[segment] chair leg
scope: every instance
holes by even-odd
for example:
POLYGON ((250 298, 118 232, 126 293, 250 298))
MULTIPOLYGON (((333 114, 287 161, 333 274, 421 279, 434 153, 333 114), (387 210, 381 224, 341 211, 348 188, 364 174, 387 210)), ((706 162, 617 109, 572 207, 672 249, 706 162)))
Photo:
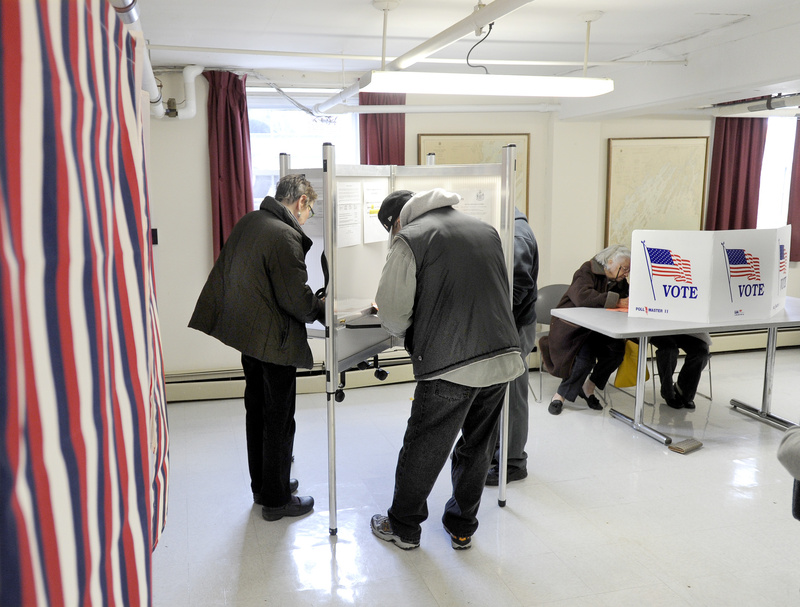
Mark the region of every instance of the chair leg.
POLYGON ((713 385, 712 378, 711 361, 711 357, 709 356, 707 367, 708 378, 709 382, 709 400, 713 400, 713 385))
POLYGON ((708 375, 709 389, 708 395, 703 394, 698 391, 697 394, 709 400, 713 400, 713 385, 712 378, 711 361, 711 357, 709 357, 707 365, 705 371, 708 375))
POLYGON ((652 383, 653 400, 652 403, 654 407, 657 402, 656 381, 655 383, 656 374, 655 355, 655 351, 653 345, 649 342, 650 356, 650 371, 652 383))
POLYGON ((541 367, 541 361, 539 362, 540 367, 537 372, 539 380, 539 390, 538 397, 535 391, 531 387, 531 391, 534 395, 534 398, 537 403, 541 403, 543 398, 543 371, 541 367))

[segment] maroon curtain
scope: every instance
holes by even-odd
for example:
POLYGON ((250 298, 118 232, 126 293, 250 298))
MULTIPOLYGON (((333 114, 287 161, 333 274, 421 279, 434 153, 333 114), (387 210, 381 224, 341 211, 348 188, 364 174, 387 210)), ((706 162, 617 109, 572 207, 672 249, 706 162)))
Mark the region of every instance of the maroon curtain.
MULTIPOLYGON (((394 165, 403 166, 405 162, 405 113, 387 113, 385 114, 361 114, 359 118, 361 155, 361 164, 370 165, 394 165)), ((405 94, 374 93, 359 93, 359 105, 405 105, 405 94)))
POLYGON ((208 122, 213 242, 214 259, 216 259, 222 247, 237 221, 253 208, 249 122, 245 86, 246 77, 223 71, 207 71, 202 73, 209 82, 208 105, 208 122))
POLYGON ((790 252, 790 261, 800 261, 800 120, 798 120, 796 130, 793 161, 788 209, 788 216, 787 223, 792 225, 792 232, 790 252))
POLYGON ((705 230, 752 229, 757 227, 758 202, 761 170, 766 140, 767 118, 716 118, 714 130, 714 139, 712 155, 707 214, 705 230))

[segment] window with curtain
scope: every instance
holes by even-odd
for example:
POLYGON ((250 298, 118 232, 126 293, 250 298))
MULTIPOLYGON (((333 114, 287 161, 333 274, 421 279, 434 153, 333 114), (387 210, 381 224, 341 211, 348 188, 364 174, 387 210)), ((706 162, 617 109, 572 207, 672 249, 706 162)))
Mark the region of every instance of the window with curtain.
MULTIPOLYGON (((322 143, 331 143, 335 146, 336 164, 359 165, 359 130, 357 114, 343 114, 332 117, 316 117, 298 108, 287 106, 286 100, 259 94, 248 94, 252 164, 254 208, 259 206, 264 196, 273 194, 279 177, 279 157, 282 152, 290 155, 291 167, 300 168, 322 167, 322 143)), ((310 107, 324 100, 320 98, 302 98, 301 104, 310 107)))
POLYGON ((768 119, 767 135, 761 173, 761 180, 759 192, 757 228, 774 228, 783 226, 787 224, 788 210, 797 123, 797 119, 793 117, 774 117, 768 119))
MULTIPOLYGON (((797 226, 800 215, 800 162, 797 137, 798 121, 795 117, 749 118, 717 118, 715 122, 713 151, 711 156, 706 228, 711 230, 773 228, 793 223, 797 226)), ((793 247, 792 252, 793 262, 796 255, 793 247)), ((800 229, 794 231, 800 238, 800 229)))
MULTIPOLYGON (((322 147, 325 142, 335 145, 336 165, 359 165, 359 126, 357 114, 343 114, 332 117, 316 117, 301 109, 290 105, 287 100, 274 94, 258 92, 248 95, 252 172, 254 182, 253 193, 253 208, 258 208, 265 196, 274 194, 280 175, 280 153, 290 154, 290 169, 322 168, 322 147)), ((323 286, 325 281, 319 260, 323 249, 323 226, 324 210, 317 205, 315 216, 307 221, 303 227, 304 232, 312 239, 313 244, 307 255, 308 284, 315 290, 323 286)), ((292 94, 293 99, 308 108, 327 99, 331 95, 311 97, 292 94)), ((312 184, 318 188, 318 195, 322 197, 321 184, 312 184)))

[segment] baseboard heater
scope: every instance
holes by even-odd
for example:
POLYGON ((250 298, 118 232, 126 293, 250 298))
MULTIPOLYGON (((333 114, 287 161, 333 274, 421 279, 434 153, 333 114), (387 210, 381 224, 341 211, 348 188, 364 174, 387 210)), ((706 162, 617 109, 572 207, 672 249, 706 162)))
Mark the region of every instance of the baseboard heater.
MULTIPOLYGON (((171 402, 242 398, 245 384, 241 368, 167 374, 165 378, 167 401, 171 402)), ((372 370, 351 370, 346 373, 346 388, 352 388, 413 381, 413 374, 410 362, 404 350, 398 349, 379 356, 380 367, 390 372, 384 382, 375 378, 372 370)), ((713 343, 711 351, 715 353, 732 352, 765 348, 767 331, 746 331, 712 334, 713 343)), ((312 369, 298 372, 297 389, 299 394, 317 393, 324 394, 326 389, 324 365, 321 361, 316 363, 312 369)), ((778 347, 800 347, 800 330, 790 329, 778 332, 778 347)), ((538 368, 538 356, 535 352, 529 359, 530 368, 538 368)))
MULTIPOLYGON (((194 401, 243 398, 245 383, 242 368, 210 370, 166 374, 165 379, 167 402, 194 401)), ((389 373, 384 382, 376 378, 373 369, 346 371, 346 388, 362 387, 387 383, 396 383, 413 381, 413 374, 408 356, 402 351, 379 357, 379 366, 389 373)), ((324 364, 320 361, 315 363, 311 370, 299 370, 297 374, 297 394, 319 393, 325 394, 326 382, 324 364)))

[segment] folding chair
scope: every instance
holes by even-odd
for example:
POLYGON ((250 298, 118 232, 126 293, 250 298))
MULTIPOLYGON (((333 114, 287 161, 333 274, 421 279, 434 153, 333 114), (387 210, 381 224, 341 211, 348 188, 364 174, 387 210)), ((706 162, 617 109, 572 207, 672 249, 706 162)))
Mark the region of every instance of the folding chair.
POLYGON ((539 339, 549 334, 549 326, 551 322, 551 310, 556 307, 566 291, 570 286, 567 284, 553 284, 539 288, 535 307, 537 323, 536 342, 536 346, 535 350, 539 352, 539 367, 538 371, 539 379, 539 390, 538 397, 535 390, 531 387, 536 402, 542 402, 543 392, 543 372, 541 356, 541 352, 538 348, 539 339), (547 327, 540 331, 539 326, 547 327))

